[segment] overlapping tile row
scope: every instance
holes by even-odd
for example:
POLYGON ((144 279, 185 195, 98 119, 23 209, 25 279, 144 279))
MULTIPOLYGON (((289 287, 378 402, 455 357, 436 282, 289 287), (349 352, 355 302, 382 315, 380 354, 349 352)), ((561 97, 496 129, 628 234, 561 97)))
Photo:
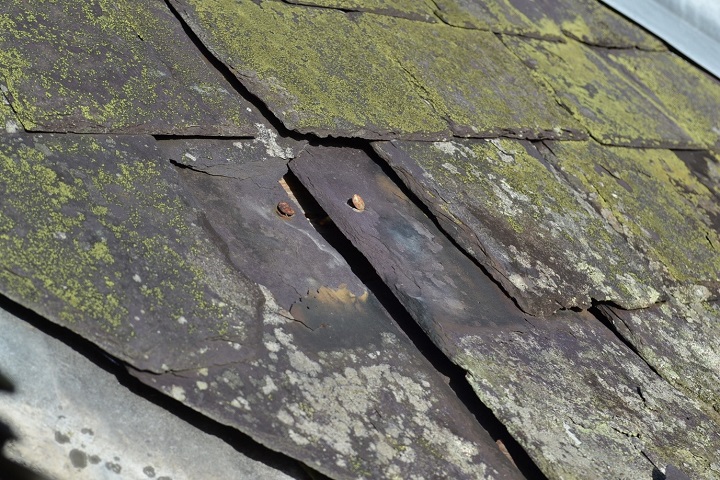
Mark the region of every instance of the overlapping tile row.
POLYGON ((122 1, 93 0, 83 3, 39 1, 30 5, 23 1, 8 0, 0 13, 0 83, 25 129, 41 131, 91 133, 120 133, 253 136, 259 118, 251 107, 207 61, 184 32, 181 25, 163 2, 150 0, 122 1))
POLYGON ((107 353, 126 362, 139 378, 223 423, 234 426, 259 441, 296 458, 335 478, 384 477, 412 474, 451 478, 521 478, 519 473, 430 364, 390 318, 376 298, 366 290, 337 252, 321 238, 279 182, 287 170, 285 163, 303 144, 279 144, 272 135, 244 141, 168 141, 159 146, 151 137, 35 134, 3 135, 0 144, 0 252, 0 286, 3 294, 100 345, 107 353), (277 214, 278 201, 290 202, 298 213, 290 217, 277 214), (193 167, 176 170, 168 160, 193 167), (271 291, 256 282, 263 282, 276 292, 280 307, 271 291))
POLYGON ((339 136, 377 139, 390 138, 441 139, 451 135, 470 136, 504 135, 539 138, 573 138, 586 136, 575 121, 557 105, 547 88, 534 82, 527 69, 508 52, 492 33, 371 14, 349 14, 338 10, 288 5, 278 2, 177 0, 172 3, 198 36, 272 112, 289 129, 321 136, 339 136))
POLYGON ((437 15, 449 24, 460 27, 473 28, 558 41, 563 41, 565 36, 579 40, 589 44, 620 48, 635 48, 659 50, 665 49, 662 43, 638 27, 595 0, 500 0, 496 1, 484 0, 436 0, 437 15))
POLYGON ((588 313, 565 312, 548 318, 525 316, 476 265, 462 254, 385 174, 380 166, 360 151, 340 148, 307 147, 289 166, 352 243, 361 251, 427 334, 451 359, 466 370, 476 394, 493 410, 549 478, 589 478, 601 472, 614 478, 642 478, 673 464, 692 476, 711 477, 720 474, 716 456, 720 443, 716 422, 698 404, 665 381, 597 319, 588 313), (354 193, 363 196, 365 207, 362 212, 352 208, 347 201, 354 193))

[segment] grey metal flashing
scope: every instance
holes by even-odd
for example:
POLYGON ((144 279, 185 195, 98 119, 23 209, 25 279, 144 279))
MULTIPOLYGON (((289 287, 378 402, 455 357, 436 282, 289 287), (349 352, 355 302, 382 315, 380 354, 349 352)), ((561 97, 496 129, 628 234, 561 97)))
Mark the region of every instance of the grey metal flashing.
POLYGON ((716 9, 708 9, 710 2, 699 0, 688 1, 670 0, 636 0, 631 2, 624 0, 600 0, 604 3, 641 25, 667 42, 716 77, 720 78, 720 14, 714 13, 716 9), (711 17, 715 17, 714 22, 717 26, 716 34, 712 34, 711 17), (705 11, 705 16, 698 13, 705 11))

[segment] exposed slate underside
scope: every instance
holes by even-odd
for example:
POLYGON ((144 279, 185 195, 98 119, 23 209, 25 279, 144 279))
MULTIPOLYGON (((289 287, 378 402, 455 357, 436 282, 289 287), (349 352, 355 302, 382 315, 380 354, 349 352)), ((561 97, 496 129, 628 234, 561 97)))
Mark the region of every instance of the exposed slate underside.
POLYGON ((145 384, 333 478, 521 478, 543 474, 549 478, 720 478, 720 359, 720 237, 720 83, 665 48, 660 41, 594 0, 374 1, 294 0, 132 0, 25 4, 12 0, 0 16, 0 293, 98 345, 145 384), (446 357, 461 370, 450 384, 466 382, 487 411, 469 410, 437 368, 446 357), (510 459, 501 442, 518 442, 510 459), (407 327, 405 315, 422 330, 407 327))

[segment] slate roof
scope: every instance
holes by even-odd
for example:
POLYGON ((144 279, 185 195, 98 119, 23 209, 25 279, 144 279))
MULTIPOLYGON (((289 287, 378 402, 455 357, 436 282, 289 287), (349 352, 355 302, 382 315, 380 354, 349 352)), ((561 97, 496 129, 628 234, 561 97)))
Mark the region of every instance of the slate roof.
MULTIPOLYGON (((91 341, 141 383, 309 467, 308 475, 341 478, 720 478, 720 203, 720 82, 665 47, 664 43, 595 0, 287 0, 108 0, 44 2, 6 0, 0 19, 0 281, 4 304, 22 305, 63 328, 66 343, 91 341)), ((143 479, 138 464, 130 460, 123 476, 143 479)))

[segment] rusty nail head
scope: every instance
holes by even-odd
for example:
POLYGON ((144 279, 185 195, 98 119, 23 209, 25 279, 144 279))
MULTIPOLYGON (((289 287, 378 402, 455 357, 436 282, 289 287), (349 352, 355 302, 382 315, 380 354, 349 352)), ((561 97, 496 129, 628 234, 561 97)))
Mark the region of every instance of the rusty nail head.
POLYGON ((358 194, 354 194, 351 199, 351 203, 353 207, 354 208, 358 211, 364 211, 365 207, 365 203, 363 199, 358 194))
POLYGON ((291 205, 287 202, 283 201, 277 204, 277 211, 280 216, 284 218, 290 218, 294 216, 295 212, 291 205))

